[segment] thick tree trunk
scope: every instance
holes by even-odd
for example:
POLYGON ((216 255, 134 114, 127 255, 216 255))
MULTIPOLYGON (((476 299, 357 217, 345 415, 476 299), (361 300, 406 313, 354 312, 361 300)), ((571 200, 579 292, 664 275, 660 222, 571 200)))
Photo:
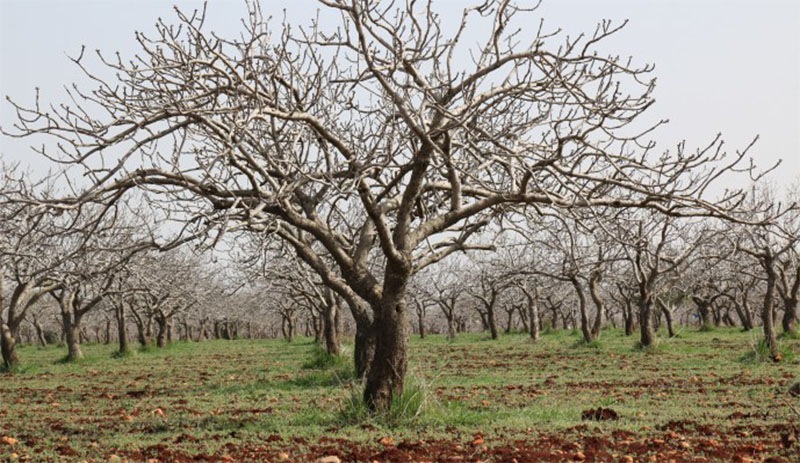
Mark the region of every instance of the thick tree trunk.
POLYGON ((654 323, 653 304, 652 299, 649 295, 645 295, 639 302, 640 334, 640 346, 643 348, 648 348, 654 345, 656 339, 655 334, 654 323))
POLYGON ((590 295, 596 310, 594 319, 591 325, 590 330, 592 336, 592 340, 598 339, 600 335, 602 323, 602 318, 605 311, 605 307, 599 292, 598 284, 601 278, 599 273, 594 273, 589 279, 589 283, 590 295))
POLYGON ((120 303, 116 305, 115 312, 115 316, 117 324, 118 342, 119 347, 117 352, 121 355, 126 355, 129 351, 127 335, 125 308, 124 303, 120 303))
POLYGON ((294 336, 294 329, 295 331, 294 321, 291 316, 282 316, 282 332, 285 339, 288 343, 293 342, 294 336))
POLYGON ((762 308, 762 313, 764 337, 764 341, 769 351, 770 357, 774 360, 779 359, 779 351, 775 329, 775 316, 774 309, 775 289, 777 276, 773 266, 774 264, 773 260, 770 256, 766 256, 763 264, 767 274, 766 283, 766 291, 764 297, 764 302, 762 308))
POLYGON ((534 302, 528 304, 529 331, 530 337, 533 342, 537 342, 540 337, 539 314, 538 305, 534 302))
POLYGON ((169 325, 170 325, 168 317, 163 317, 159 316, 161 317, 157 317, 157 323, 158 327, 157 336, 157 340, 156 344, 158 348, 166 348, 169 336, 169 325))
POLYGON ((359 315, 356 319, 356 330, 354 342, 354 361, 356 377, 361 379, 366 378, 371 368, 374 359, 376 347, 376 334, 372 328, 373 321, 366 316, 359 315))
POLYGON ((66 344, 68 351, 66 360, 69 362, 76 361, 83 358, 83 354, 81 349, 80 342, 81 317, 77 316, 70 312, 66 311, 62 311, 62 320, 66 344))
POLYGON ((694 302, 697 307, 700 323, 700 330, 707 330, 711 328, 711 321, 710 317, 711 313, 711 301, 696 296, 692 298, 694 302))
POLYGON ((340 309, 337 299, 330 293, 323 314, 323 334, 326 352, 332 355, 340 355, 341 351, 340 333, 341 329, 341 324, 340 309))
POLYGON ((395 302, 386 302, 375 310, 375 319, 373 326, 376 338, 375 354, 373 362, 367 377, 364 393, 364 399, 371 410, 386 411, 390 409, 393 397, 402 394, 404 386, 404 380, 407 368, 408 315, 405 301, 401 299, 395 302))
POLYGON ((496 320, 495 312, 494 307, 494 303, 487 308, 487 320, 490 332, 491 339, 495 340, 498 339, 499 335, 496 320))
POLYGON ((634 315, 633 304, 631 300, 626 298, 625 302, 625 306, 623 310, 623 314, 624 328, 625 336, 629 336, 633 335, 635 327, 635 319, 634 315))
POLYGON ((137 322, 136 324, 137 328, 138 336, 137 336, 140 347, 145 349, 150 346, 151 339, 148 333, 144 324, 137 322))
POLYGON ((110 344, 112 335, 111 334, 112 329, 111 327, 112 323, 110 319, 106 318, 105 328, 104 333, 104 344, 106 345, 110 344))
POLYGON ((797 308, 798 304, 798 300, 794 299, 784 299, 784 312, 782 320, 782 325, 783 333, 789 335, 794 335, 796 332, 797 308))
POLYGON ((453 315, 449 317, 447 317, 447 324, 448 328, 447 339, 450 340, 454 340, 456 336, 456 323, 453 315))
POLYGON ((14 369, 19 363, 19 359, 16 347, 16 330, 4 323, 0 327, 0 350, 2 353, 4 368, 10 371, 14 369))
POLYGON ((595 340, 595 336, 592 330, 589 322, 589 318, 587 310, 587 303, 583 287, 580 281, 577 277, 573 276, 570 280, 575 290, 578 297, 578 306, 580 318, 580 327, 584 341, 589 343, 595 340))

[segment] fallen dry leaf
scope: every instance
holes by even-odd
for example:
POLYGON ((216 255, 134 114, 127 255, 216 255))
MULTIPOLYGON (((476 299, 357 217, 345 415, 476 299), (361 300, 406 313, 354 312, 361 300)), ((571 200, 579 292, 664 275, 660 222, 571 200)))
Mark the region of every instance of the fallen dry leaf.
POLYGON ((2 436, 4 437, 0 438, 0 442, 7 445, 13 446, 17 444, 18 440, 12 437, 6 436, 2 436))
POLYGON ((394 440, 393 438, 389 436, 384 436, 386 437, 382 437, 379 441, 380 444, 384 446, 390 446, 394 445, 394 440))

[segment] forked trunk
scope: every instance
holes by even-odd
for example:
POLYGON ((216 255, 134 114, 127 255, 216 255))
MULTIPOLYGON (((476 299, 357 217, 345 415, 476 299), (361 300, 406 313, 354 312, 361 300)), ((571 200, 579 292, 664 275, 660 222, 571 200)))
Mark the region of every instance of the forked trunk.
POLYGON ((453 316, 447 318, 448 330, 447 340, 454 340, 456 336, 456 324, 453 316))
POLYGON ((635 326, 634 325, 634 316, 631 301, 626 301, 627 308, 623 311, 624 329, 625 336, 629 336, 633 335, 635 326))
POLYGON ((666 304, 660 301, 657 302, 666 322, 668 330, 668 334, 670 338, 674 338, 676 334, 674 330, 672 313, 671 312, 666 304))
POLYGON ((408 323, 407 307, 404 299, 389 303, 384 303, 375 310, 375 320, 372 326, 376 337, 375 356, 367 378, 364 394, 365 401, 371 410, 380 411, 386 411, 390 409, 393 397, 401 395, 404 387, 404 380, 407 368, 407 355, 408 323))
POLYGON ((47 340, 44 331, 43 327, 39 321, 35 316, 33 319, 33 325, 36 332, 37 339, 40 345, 43 347, 47 346, 47 340))

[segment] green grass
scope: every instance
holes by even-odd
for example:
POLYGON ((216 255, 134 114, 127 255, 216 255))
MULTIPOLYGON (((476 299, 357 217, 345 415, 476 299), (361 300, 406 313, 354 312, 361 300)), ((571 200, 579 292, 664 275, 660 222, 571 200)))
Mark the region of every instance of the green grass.
MULTIPOLYGON (((20 440, 13 452, 36 457, 33 461, 60 461, 58 448, 67 445, 77 453, 76 460, 103 461, 112 453, 138 452, 162 446, 193 455, 225 453, 227 445, 261 445, 273 435, 282 439, 273 445, 299 448, 324 436, 361 445, 375 445, 377 435, 390 435, 397 439, 466 439, 474 433, 506 441, 529 438, 529 432, 567 432, 582 424, 581 411, 599 407, 613 408, 621 417, 620 421, 591 423, 602 432, 655 430, 672 421, 708 423, 730 430, 743 423, 728 419, 734 411, 749 415, 746 425, 759 430, 790 419, 781 390, 798 381, 800 340, 781 339, 784 356, 782 363, 741 362, 759 335, 721 328, 708 333, 685 329, 680 338, 660 338, 656 347, 646 353, 633 349, 635 339, 615 330, 604 330, 598 343, 581 344, 578 334, 554 330, 533 345, 525 333, 505 335, 492 342, 483 334, 463 334, 449 342, 441 335, 411 340, 410 372, 405 394, 396 398, 391 413, 381 417, 369 413, 361 402, 361 384, 354 379, 350 345, 346 356, 329 356, 308 338, 294 342, 237 340, 194 343, 176 342, 164 349, 154 349, 114 358, 115 345, 83 345, 84 359, 74 364, 59 363, 65 349, 26 347, 20 349, 21 368, 16 374, 0 376, 0 434, 20 440)), ((0 445, 0 461, 8 460, 11 449, 0 445)))

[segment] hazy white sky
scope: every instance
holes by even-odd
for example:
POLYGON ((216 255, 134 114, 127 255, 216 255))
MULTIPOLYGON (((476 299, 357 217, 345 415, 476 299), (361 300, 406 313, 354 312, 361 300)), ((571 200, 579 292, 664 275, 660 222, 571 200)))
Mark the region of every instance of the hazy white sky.
MULTIPOLYGON (((653 115, 671 121, 654 136, 662 149, 670 148, 684 138, 691 149, 703 145, 721 131, 730 152, 745 147, 756 134, 762 138, 751 153, 760 166, 783 159, 783 163, 772 179, 781 187, 800 178, 800 0, 545 0, 539 11, 549 28, 562 27, 567 33, 591 32, 599 19, 630 20, 627 27, 603 48, 624 56, 633 55, 638 62, 655 63, 658 82, 653 115)), ((34 87, 40 87, 43 102, 65 102, 64 84, 86 81, 66 56, 77 55, 82 45, 108 53, 119 51, 124 57, 137 51, 133 31, 150 32, 157 17, 173 18, 172 4, 188 10, 203 4, 196 0, 74 0, 0 0, 0 93, 24 103, 33 101, 34 87)), ((210 28, 228 36, 237 33, 245 7, 243 0, 210 0, 210 28)), ((291 20, 306 24, 318 7, 313 0, 274 1, 262 0, 264 10, 280 17, 285 7, 291 20)), ((20 160, 36 169, 41 163, 28 164, 32 157, 25 145, 2 137, 0 143, 0 156, 7 160, 20 160)), ((456 21, 461 7, 478 1, 434 0, 444 13, 452 7, 456 21)), ((0 123, 6 128, 15 117, 4 100, 0 104, 0 123)))

